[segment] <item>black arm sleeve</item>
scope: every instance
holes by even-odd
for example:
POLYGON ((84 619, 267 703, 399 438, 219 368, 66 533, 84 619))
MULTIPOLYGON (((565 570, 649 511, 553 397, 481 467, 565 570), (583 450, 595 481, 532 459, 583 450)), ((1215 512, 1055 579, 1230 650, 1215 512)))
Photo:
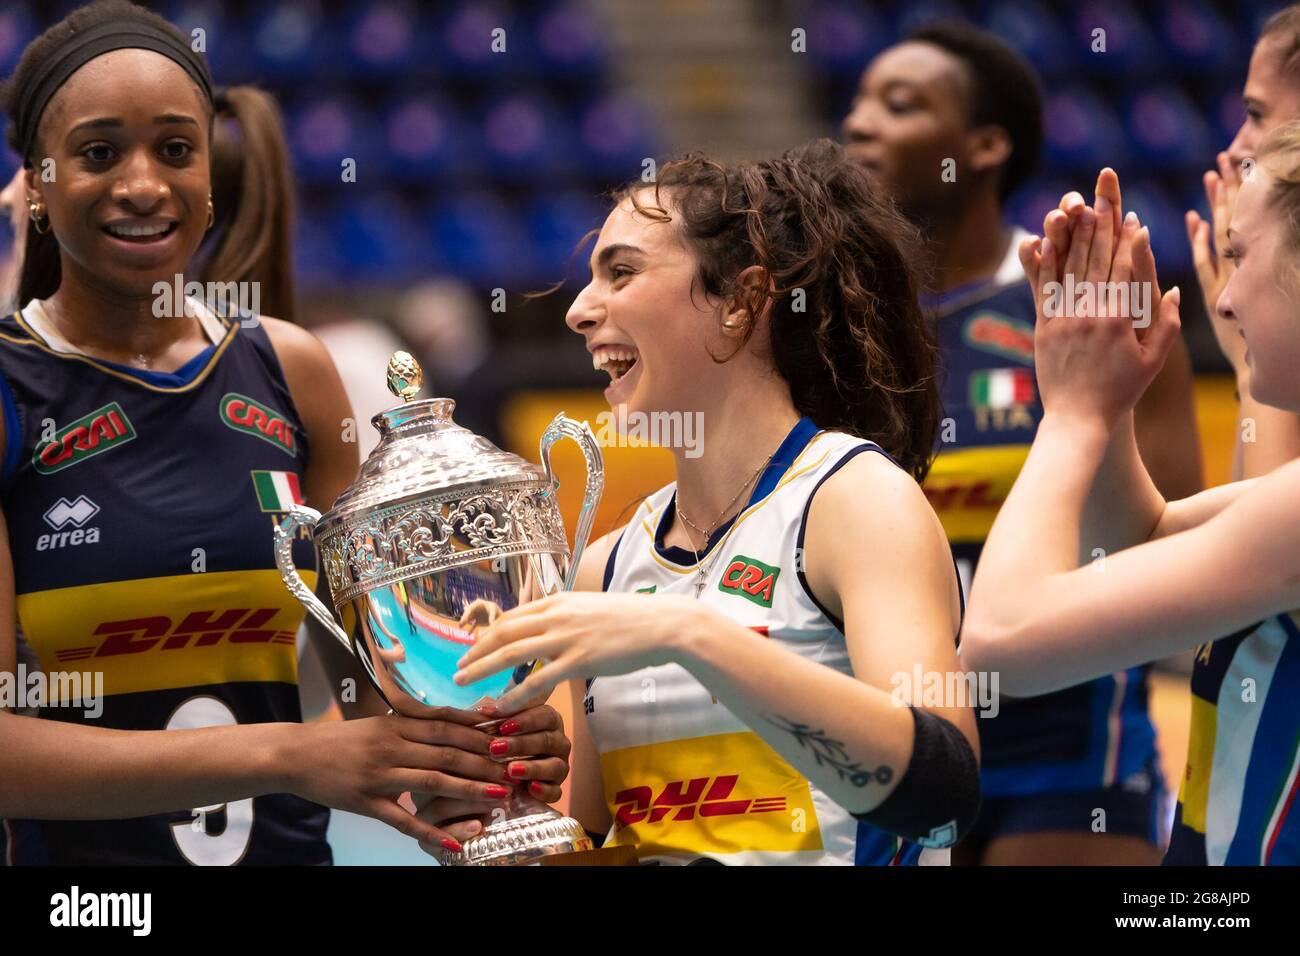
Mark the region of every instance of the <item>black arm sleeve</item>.
POLYGON ((953 845, 973 827, 980 805, 979 763, 966 737, 947 719, 911 706, 915 729, 915 738, 912 756, 902 779, 882 804, 866 814, 852 814, 855 818, 923 846, 939 848, 953 845))

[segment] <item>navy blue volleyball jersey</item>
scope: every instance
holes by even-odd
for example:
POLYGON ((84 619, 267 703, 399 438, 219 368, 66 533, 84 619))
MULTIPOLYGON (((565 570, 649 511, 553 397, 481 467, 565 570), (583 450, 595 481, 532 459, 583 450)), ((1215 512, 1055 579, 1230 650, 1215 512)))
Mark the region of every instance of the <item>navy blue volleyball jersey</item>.
POLYGON ((1191 679, 1191 718, 1187 763, 1165 864, 1170 865, 1300 865, 1300 695, 1300 613, 1279 614, 1198 649, 1191 679))
MULTIPOLYGON (((1016 252, 1022 233, 1016 233, 1005 261, 994 277, 929 299, 922 304, 935 317, 941 350, 944 417, 935 461, 923 487, 952 544, 964 588, 968 588, 984 541, 1027 456, 1042 414, 1033 365, 1034 301, 1016 252)), ((1118 785, 1139 790, 1159 785, 1151 776, 1156 741, 1147 706, 1147 668, 1141 667, 1039 697, 1014 699, 1002 695, 997 717, 979 717, 983 794, 989 798, 1088 790, 1118 785)))
MULTIPOLYGON (((39 717, 117 729, 146 730, 300 720, 295 634, 304 612, 280 580, 273 556, 273 525, 300 494, 308 455, 306 435, 264 327, 206 315, 203 320, 214 343, 174 373, 143 371, 70 352, 35 304, 0 320, 0 386, 7 437, 0 488, 14 568, 18 626, 46 673, 103 674, 102 716, 51 699, 39 717)), ((329 864, 327 809, 293 795, 273 795, 125 820, 72 822, 9 820, 0 829, 0 857, 12 863, 97 864, 329 864)), ((293 555, 309 584, 315 585, 315 555, 309 540, 298 540, 293 555)))

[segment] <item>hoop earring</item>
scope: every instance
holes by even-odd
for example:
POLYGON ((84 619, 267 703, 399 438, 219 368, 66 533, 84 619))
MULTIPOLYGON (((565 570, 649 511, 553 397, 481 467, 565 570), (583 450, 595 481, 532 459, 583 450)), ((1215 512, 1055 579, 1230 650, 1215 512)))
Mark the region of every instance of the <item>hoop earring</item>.
POLYGON ((37 233, 41 235, 48 234, 51 227, 45 211, 45 206, 41 201, 29 200, 29 216, 37 233), (43 220, 45 227, 40 227, 43 220))
POLYGON ((208 214, 207 225, 206 229, 210 229, 213 227, 215 220, 215 214, 212 196, 210 195, 207 201, 207 208, 208 214))

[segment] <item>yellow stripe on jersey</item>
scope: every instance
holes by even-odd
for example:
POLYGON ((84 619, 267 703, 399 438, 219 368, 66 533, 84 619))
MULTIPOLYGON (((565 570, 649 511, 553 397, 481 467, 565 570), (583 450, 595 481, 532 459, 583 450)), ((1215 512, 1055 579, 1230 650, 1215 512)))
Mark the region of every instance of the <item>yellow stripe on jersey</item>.
POLYGON ((1217 705, 1192 693, 1191 698, 1191 715, 1187 762, 1184 777, 1180 785, 1178 798, 1182 806, 1182 823, 1201 834, 1206 834, 1207 810, 1214 756, 1217 722, 1217 705))
POLYGON ((603 752, 600 761, 607 804, 615 821, 612 845, 633 845, 643 857, 663 853, 731 854, 746 851, 821 851, 823 843, 808 781, 752 731, 695 737, 603 752))
MULTIPOLYGON (((103 672, 105 694, 124 694, 240 681, 297 682, 296 632, 305 612, 286 590, 277 569, 213 572, 77 586, 21 594, 16 601, 22 631, 45 671, 103 672)), ((308 587, 315 587, 316 572, 301 570, 308 587)))
POLYGON ((951 543, 976 543, 985 540, 1001 504, 1006 498, 1028 455, 1029 444, 944 450, 938 454, 923 485, 926 495, 939 517, 951 543))

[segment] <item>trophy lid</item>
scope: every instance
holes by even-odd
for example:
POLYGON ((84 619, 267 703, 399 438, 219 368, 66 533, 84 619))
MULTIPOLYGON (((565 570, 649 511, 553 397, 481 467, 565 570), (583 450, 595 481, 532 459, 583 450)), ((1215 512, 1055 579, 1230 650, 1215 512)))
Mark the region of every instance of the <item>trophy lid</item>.
POLYGON ((447 398, 413 400, 424 382, 421 368, 410 354, 398 350, 390 361, 387 374, 388 388, 405 403, 375 415, 371 422, 381 435, 381 440, 361 467, 356 481, 341 494, 323 520, 323 524, 347 523, 351 516, 414 499, 440 500, 495 487, 521 484, 547 486, 545 469, 502 449, 451 420, 455 402, 447 398))

